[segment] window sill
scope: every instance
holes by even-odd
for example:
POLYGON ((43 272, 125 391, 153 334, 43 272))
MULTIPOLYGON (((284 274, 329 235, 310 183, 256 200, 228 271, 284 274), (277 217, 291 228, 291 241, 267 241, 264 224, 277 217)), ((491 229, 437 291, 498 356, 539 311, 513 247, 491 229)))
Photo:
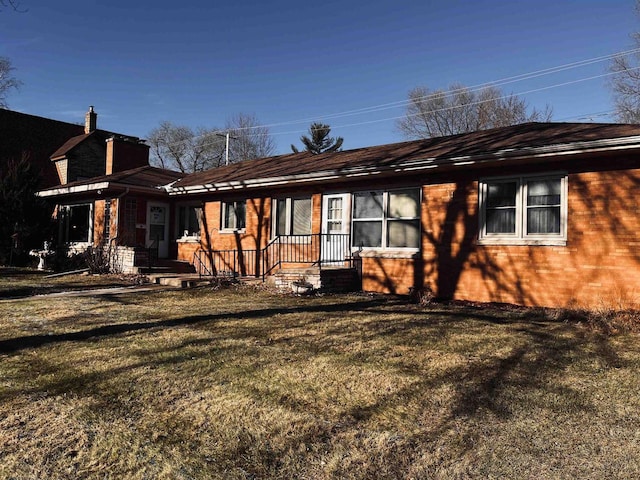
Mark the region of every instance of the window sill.
POLYGON ((199 243, 200 241, 200 237, 198 236, 188 236, 186 237, 182 237, 177 239, 176 242, 179 243, 199 243))
POLYGON ((521 238, 489 238, 485 237, 485 238, 478 239, 477 244, 483 246, 489 246, 493 245, 498 246, 567 246, 567 240, 563 238, 533 238, 529 239, 521 238))
POLYGON ((411 259, 418 258, 420 253, 418 249, 395 250, 367 249, 359 251, 357 250, 353 250, 352 256, 359 256, 362 258, 377 258, 400 259, 411 259))
POLYGON ((219 234, 244 234, 246 231, 246 229, 221 229, 217 232, 219 232, 219 234))

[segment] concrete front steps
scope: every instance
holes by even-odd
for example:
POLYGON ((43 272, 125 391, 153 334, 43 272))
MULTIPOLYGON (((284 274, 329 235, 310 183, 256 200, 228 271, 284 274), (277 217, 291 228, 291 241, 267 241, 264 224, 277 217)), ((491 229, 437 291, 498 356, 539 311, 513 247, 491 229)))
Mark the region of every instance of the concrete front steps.
POLYGON ((190 288, 205 285, 211 283, 211 279, 194 274, 164 273, 153 273, 144 275, 149 279, 150 283, 161 285, 170 286, 178 288, 190 288))
MULTIPOLYGON (((357 291, 361 289, 360 280, 356 270, 350 268, 332 267, 326 267, 321 269, 317 267, 307 267, 305 268, 288 268, 280 270, 267 277, 266 282, 282 291, 291 291, 296 283, 302 282, 314 291, 327 292, 344 292, 357 291)), ((193 267, 185 262, 165 261, 164 265, 159 265, 144 274, 151 283, 179 288, 191 288, 206 285, 219 280, 215 277, 202 277, 192 271, 193 267)), ((236 277, 235 281, 250 285, 261 285, 264 281, 259 277, 236 277)))
POLYGON ((146 276, 150 283, 181 288, 189 288, 210 283, 210 280, 199 276, 192 265, 187 262, 173 260, 159 259, 154 262, 152 267, 142 268, 140 273, 146 276))

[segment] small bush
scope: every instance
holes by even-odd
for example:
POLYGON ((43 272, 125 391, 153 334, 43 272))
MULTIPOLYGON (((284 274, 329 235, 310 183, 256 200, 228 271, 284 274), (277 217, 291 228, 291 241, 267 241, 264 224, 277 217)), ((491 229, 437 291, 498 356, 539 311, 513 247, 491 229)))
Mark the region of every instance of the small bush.
POLYGON ((86 249, 82 255, 87 268, 89 268, 90 273, 99 274, 118 273, 117 248, 113 246, 101 245, 96 247, 92 246, 86 249))
POLYGON ((47 258, 47 267, 55 272, 64 272, 77 270, 86 268, 86 263, 83 257, 83 254, 75 253, 70 255, 68 247, 64 245, 61 245, 56 247, 51 256, 47 258))
POLYGON ((418 289, 411 287, 409 295, 412 302, 422 306, 427 306, 432 304, 436 299, 436 297, 430 285, 426 284, 422 289, 418 289))

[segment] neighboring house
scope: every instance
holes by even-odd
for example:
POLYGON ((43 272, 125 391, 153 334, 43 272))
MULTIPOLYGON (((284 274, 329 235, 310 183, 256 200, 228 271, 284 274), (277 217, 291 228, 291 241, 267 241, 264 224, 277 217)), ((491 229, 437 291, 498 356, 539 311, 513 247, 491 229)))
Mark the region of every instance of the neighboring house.
POLYGON ((54 166, 50 160, 51 155, 64 143, 70 138, 80 135, 85 131, 83 126, 31 115, 4 109, 0 109, 0 165, 10 161, 18 161, 25 157, 41 175, 41 188, 47 188, 59 184, 59 180, 54 166))
POLYGON ((59 225, 59 243, 65 243, 74 251, 81 251, 92 245, 107 245, 112 244, 122 247, 130 247, 131 253, 136 246, 144 249, 153 246, 159 250, 160 257, 169 257, 170 238, 176 238, 169 234, 171 212, 169 208, 168 195, 162 186, 180 179, 183 174, 146 165, 132 169, 116 172, 107 170, 107 174, 89 179, 72 182, 39 192, 40 197, 56 200, 59 225))
POLYGON ((118 246, 118 261, 122 270, 132 271, 136 263, 147 263, 148 248, 152 247, 163 257, 169 257, 170 241, 169 228, 171 215, 168 195, 162 187, 184 176, 172 171, 149 166, 149 146, 138 138, 96 129, 97 115, 91 106, 86 115, 83 133, 67 138, 50 156, 49 163, 54 166, 58 179, 57 184, 39 192, 39 196, 50 200, 55 206, 55 216, 58 221, 58 235, 56 244, 68 246, 71 252, 79 252, 92 245, 118 246))
POLYGON ((532 123, 472 133, 317 155, 301 153, 244 162, 187 176, 167 190, 174 201, 193 201, 203 208, 201 238, 178 243, 177 256, 203 270, 232 271, 260 275, 306 261, 311 265, 349 265, 354 255, 360 259, 363 290, 407 294, 412 290, 430 289, 436 297, 547 306, 640 305, 640 198, 640 126, 608 124, 532 123))

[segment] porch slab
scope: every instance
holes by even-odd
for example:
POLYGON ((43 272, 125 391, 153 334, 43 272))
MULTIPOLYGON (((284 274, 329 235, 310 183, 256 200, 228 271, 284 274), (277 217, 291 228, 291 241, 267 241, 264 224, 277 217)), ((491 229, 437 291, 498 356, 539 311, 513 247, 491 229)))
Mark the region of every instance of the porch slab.
POLYGON ((149 279, 150 283, 167 286, 171 286, 179 288, 189 288, 209 284, 211 280, 206 279, 194 274, 175 274, 160 273, 156 274, 148 274, 145 276, 149 279))

